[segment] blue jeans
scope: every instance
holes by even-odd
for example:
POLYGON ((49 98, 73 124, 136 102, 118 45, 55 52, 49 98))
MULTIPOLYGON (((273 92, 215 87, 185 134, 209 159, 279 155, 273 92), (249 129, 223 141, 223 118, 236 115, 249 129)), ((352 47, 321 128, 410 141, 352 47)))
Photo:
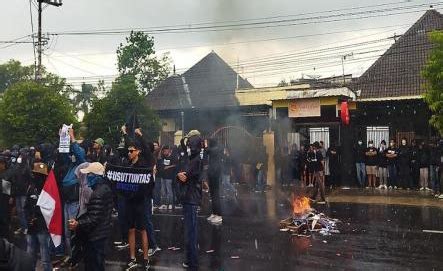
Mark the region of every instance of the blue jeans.
MULTIPOLYGON (((50 237, 48 233, 44 231, 39 233, 31 234, 27 234, 27 253, 33 256, 36 261, 38 252, 40 252, 41 262, 44 271, 52 271, 52 266, 50 254, 50 237)), ((35 269, 35 263, 34 266, 35 269)))
POLYGON ((19 219, 21 229, 25 230, 28 228, 27 225, 27 221, 24 209, 25 207, 26 200, 26 196, 16 196, 15 198, 17 215, 19 219))
POLYGON ((162 188, 161 182, 161 178, 157 177, 155 179, 155 183, 153 193, 153 198, 154 204, 155 206, 159 206, 161 203, 161 186, 162 188))
POLYGON ((394 187, 394 186, 398 186, 398 174, 396 165, 388 165, 388 185, 394 187))
POLYGON ((432 188, 434 192, 439 192, 440 187, 439 176, 438 171, 439 173, 439 166, 435 165, 430 165, 429 170, 429 175, 432 188))
POLYGON ((183 208, 185 231, 185 236, 186 258, 186 263, 190 266, 191 270, 196 270, 198 267, 198 231, 197 210, 198 206, 189 204, 183 204, 183 208))
POLYGON ((104 271, 105 269, 105 248, 106 238, 105 238, 94 241, 89 241, 86 243, 85 250, 85 256, 84 260, 85 264, 85 271, 104 271))
POLYGON ((172 180, 173 179, 166 179, 162 178, 161 181, 161 193, 162 203, 166 205, 171 205, 173 202, 172 180))
POLYGON ((237 194, 237 190, 236 189, 232 184, 230 181, 230 177, 232 177, 228 174, 222 174, 222 189, 223 195, 230 194, 235 196, 237 194))
POLYGON ((257 174, 256 189, 257 190, 263 192, 265 188, 265 179, 264 172, 263 170, 259 170, 257 174))
POLYGON ((64 235, 65 243, 65 250, 64 250, 66 255, 71 256, 71 232, 68 227, 68 220, 70 219, 74 219, 77 217, 79 209, 79 202, 71 202, 69 203, 65 203, 64 208, 64 218, 65 226, 64 224, 65 236, 64 235))
POLYGON ((357 162, 356 165, 356 173, 358 182, 361 188, 362 187, 365 185, 366 181, 366 172, 365 163, 361 162, 357 162))
POLYGON ((152 220, 153 216, 152 209, 152 204, 153 200, 151 198, 147 198, 146 201, 145 208, 146 206, 146 215, 147 213, 146 219, 147 217, 146 224, 146 229, 147 231, 149 248, 153 249, 157 247, 158 246, 155 237, 155 233, 152 220))

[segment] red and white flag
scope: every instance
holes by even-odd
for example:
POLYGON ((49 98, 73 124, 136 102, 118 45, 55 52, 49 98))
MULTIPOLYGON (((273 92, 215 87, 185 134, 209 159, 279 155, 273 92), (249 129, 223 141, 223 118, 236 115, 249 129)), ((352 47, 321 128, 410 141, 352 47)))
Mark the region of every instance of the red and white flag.
POLYGON ((60 197, 56 180, 53 169, 51 170, 47 178, 42 191, 38 199, 37 204, 40 208, 43 216, 46 222, 47 227, 55 247, 59 246, 61 244, 62 232, 62 210, 60 197))

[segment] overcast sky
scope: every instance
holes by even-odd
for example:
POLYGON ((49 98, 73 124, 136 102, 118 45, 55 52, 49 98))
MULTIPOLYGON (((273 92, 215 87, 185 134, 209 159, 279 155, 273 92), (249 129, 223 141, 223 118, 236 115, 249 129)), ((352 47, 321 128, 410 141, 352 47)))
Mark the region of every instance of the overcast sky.
MULTIPOLYGON (((425 11, 425 6, 409 10, 400 9, 407 6, 432 3, 438 1, 398 1, 320 0, 301 1, 297 0, 169 0, 156 1, 138 0, 124 1, 120 0, 64 0, 61 7, 48 6, 43 13, 43 32, 88 31, 114 29, 161 28, 165 26, 178 25, 195 26, 199 23, 218 22, 243 23, 250 19, 264 18, 268 21, 284 19, 302 18, 372 10, 391 9, 390 13, 398 14, 366 18, 362 15, 343 21, 325 22, 310 24, 304 18, 295 25, 267 28, 246 29, 233 31, 215 31, 154 34, 156 48, 158 53, 169 53, 180 74, 213 50, 228 62, 255 86, 275 85, 282 79, 294 79, 303 76, 329 76, 342 74, 342 55, 353 54, 344 60, 345 73, 351 73, 357 76, 369 67, 379 54, 392 43, 393 39, 367 44, 362 47, 353 47, 328 51, 316 59, 313 50, 382 39, 405 32, 425 11), (357 7, 379 5, 386 5, 361 9, 357 7), (336 12, 324 13, 331 10, 341 10, 336 12), (282 61, 272 62, 273 57, 282 61)), ((81 81, 96 82, 95 76, 103 76, 109 83, 116 72, 116 60, 115 51, 127 34, 116 35, 93 35, 51 36, 44 58, 43 63, 51 71, 64 77, 78 85, 81 81)), ((1 18, 0 41, 8 41, 31 34, 31 22, 29 0, 16 0, 3 2, 1 18)), ((12 59, 17 59, 26 64, 32 64, 34 60, 32 44, 21 44, 8 47, 1 43, 0 48, 0 63, 12 59)), ((33 5, 34 32, 37 28, 37 13, 33 5)))

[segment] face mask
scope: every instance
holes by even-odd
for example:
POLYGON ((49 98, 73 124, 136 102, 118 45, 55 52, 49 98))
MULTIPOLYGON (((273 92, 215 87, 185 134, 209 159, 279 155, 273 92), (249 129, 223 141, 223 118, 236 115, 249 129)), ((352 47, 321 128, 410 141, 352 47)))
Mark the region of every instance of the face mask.
POLYGON ((369 144, 368 146, 372 148, 373 146, 373 144, 369 144))
POLYGON ((88 175, 87 178, 87 183, 89 187, 93 187, 97 182, 97 176, 95 175, 88 175))
POLYGON ((361 145, 362 145, 362 141, 358 141, 358 144, 361 145))
POLYGON ((17 159, 17 163, 20 164, 22 163, 22 158, 20 157, 18 158, 17 159))
POLYGON ((406 141, 404 140, 402 140, 402 145, 405 146, 406 145, 406 141))
POLYGON ((394 143, 390 143, 390 146, 393 147, 394 147, 395 144, 394 143))
POLYGON ((16 162, 16 158, 14 157, 12 157, 11 160, 12 163, 15 163, 16 162))

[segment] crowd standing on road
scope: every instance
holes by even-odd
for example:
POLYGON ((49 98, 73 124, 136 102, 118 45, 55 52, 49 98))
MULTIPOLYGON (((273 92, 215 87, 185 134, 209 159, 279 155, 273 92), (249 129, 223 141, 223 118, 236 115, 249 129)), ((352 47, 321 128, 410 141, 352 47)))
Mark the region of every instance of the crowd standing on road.
MULTIPOLYGON (((148 270, 151 264, 149 258, 161 251, 156 239, 153 223, 153 210, 164 212, 182 209, 184 220, 185 259, 181 266, 190 270, 198 270, 198 229, 197 216, 205 191, 210 192, 211 214, 207 219, 211 224, 218 225, 223 223, 221 199, 237 201, 237 189, 233 184, 239 179, 235 173, 238 162, 234 161, 230 150, 215 139, 204 140, 198 130, 192 130, 183 138, 178 146, 161 145, 157 142, 148 142, 140 128, 130 132, 125 124, 121 129, 122 140, 114 149, 101 138, 76 140, 74 129, 69 129, 70 148, 69 153, 59 153, 55 144, 40 144, 34 147, 21 147, 16 145, 0 154, 0 171, 2 182, 2 190, 0 194, 0 251, 16 249, 15 255, 23 255, 23 261, 15 264, 31 265, 33 270, 38 262, 44 270, 51 270, 54 266, 74 268, 83 262, 85 270, 105 270, 105 246, 110 238, 114 216, 118 225, 119 239, 113 243, 116 250, 128 250, 127 270, 141 268, 148 270), (61 246, 54 247, 43 215, 37 202, 51 168, 54 172, 62 200, 63 212, 63 241, 61 246), (104 176, 107 164, 126 168, 147 169, 154 174, 153 180, 135 193, 122 193, 104 176), (13 234, 26 236, 27 248, 23 251, 6 241, 11 232, 11 225, 18 225, 13 234), (141 238, 141 249, 137 250, 137 232, 141 238), (17 218, 17 224, 11 220, 13 208, 17 218), (51 261, 55 255, 63 256, 58 262, 51 261)), ((443 169, 443 141, 421 142, 412 141, 409 145, 406 139, 402 139, 398 147, 393 139, 387 144, 383 139, 377 146, 372 139, 366 145, 359 139, 354 149, 356 182, 361 188, 387 190, 401 189, 426 191, 442 199, 440 182, 443 169)), ((340 187, 341 159, 341 149, 333 144, 327 149, 322 141, 299 147, 294 145, 277 154, 277 177, 284 189, 297 183, 311 191, 311 198, 319 204, 326 203, 326 187, 340 187)), ((268 157, 265 146, 257 146, 255 157, 249 158, 252 168, 254 182, 251 187, 257 194, 266 192, 268 157)), ((11 264, 15 260, 7 259, 11 264)))

